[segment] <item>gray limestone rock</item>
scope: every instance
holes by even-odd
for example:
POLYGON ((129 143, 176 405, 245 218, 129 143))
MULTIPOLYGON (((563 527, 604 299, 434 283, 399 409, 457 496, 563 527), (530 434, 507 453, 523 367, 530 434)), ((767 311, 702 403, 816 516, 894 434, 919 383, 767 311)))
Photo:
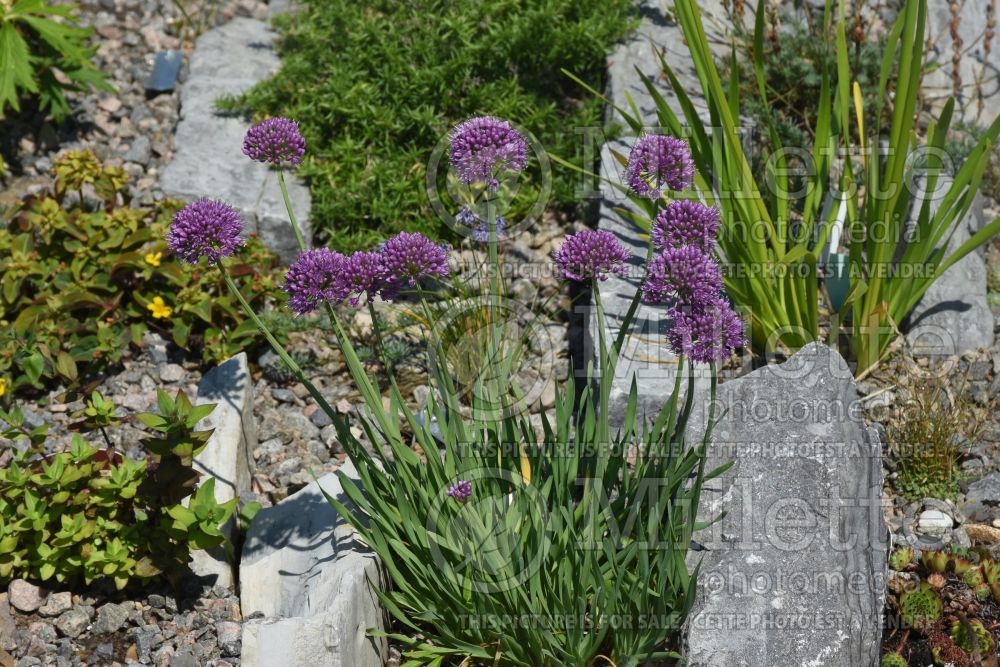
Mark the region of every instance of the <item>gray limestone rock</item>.
MULTIPOLYGON (((685 628, 686 653, 691 667, 755 667, 763 665, 810 665, 814 667, 874 667, 878 665, 887 568, 887 533, 883 519, 880 447, 877 437, 862 421, 853 377, 846 363, 835 351, 821 344, 809 344, 784 364, 767 366, 719 387, 716 415, 725 409, 712 434, 707 470, 731 460, 734 466, 707 485, 701 497, 700 515, 703 521, 725 511, 725 518, 694 536, 705 550, 689 552, 690 565, 701 562, 698 594, 685 628)), ((693 420, 697 432, 706 422, 706 409, 702 406, 693 420)))
MULTIPOLYGON (((238 17, 199 36, 190 63, 190 73, 181 93, 182 116, 176 132, 176 156, 161 174, 161 187, 167 195, 189 200, 206 197, 227 201, 243 213, 249 231, 255 232, 286 261, 292 260, 298 251, 287 217, 275 174, 265 165, 254 162, 242 154, 242 141, 248 126, 242 118, 216 112, 215 101, 222 96, 239 94, 278 70, 280 63, 273 49, 274 34, 263 21, 238 17)), ((293 178, 287 178, 295 215, 306 238, 310 235, 309 219, 310 201, 308 188, 293 178)))
MULTIPOLYGON (((987 268, 980 252, 971 252, 937 278, 908 316, 904 328, 907 332, 907 340, 917 353, 936 356, 960 355, 966 352, 991 347, 994 341, 994 318, 987 302, 987 268)), ((950 254, 984 225, 985 219, 983 196, 976 196, 965 219, 958 222, 947 248, 950 254)), ((950 186, 950 179, 942 177, 938 182, 931 204, 931 214, 935 212, 950 186)), ((922 197, 922 185, 918 180, 915 196, 922 197)), ((908 223, 910 230, 916 217, 915 210, 908 223)))
MULTIPOLYGON (((217 502, 226 502, 249 491, 251 482, 250 453, 257 445, 257 429, 253 414, 253 384, 245 353, 240 353, 206 373, 199 384, 197 404, 214 403, 217 407, 198 426, 202 429, 215 429, 205 449, 195 460, 195 468, 205 476, 215 477, 215 493, 217 502)), ((233 568, 221 548, 192 552, 192 569, 197 575, 217 577, 213 583, 231 588, 234 584, 233 568)), ((231 520, 225 529, 232 540, 238 527, 235 520, 231 520)))
MULTIPOLYGON (((331 472, 273 507, 262 509, 252 523, 244 545, 240 570, 242 611, 244 615, 263 614, 265 621, 244 623, 241 663, 244 667, 267 667, 278 663, 292 667, 382 667, 387 650, 386 640, 367 636, 367 628, 384 629, 383 614, 368 581, 381 582, 378 558, 356 540, 353 529, 342 520, 323 495, 322 490, 346 503, 338 477, 331 472)), ((358 475, 349 461, 340 469, 353 479, 358 475)))

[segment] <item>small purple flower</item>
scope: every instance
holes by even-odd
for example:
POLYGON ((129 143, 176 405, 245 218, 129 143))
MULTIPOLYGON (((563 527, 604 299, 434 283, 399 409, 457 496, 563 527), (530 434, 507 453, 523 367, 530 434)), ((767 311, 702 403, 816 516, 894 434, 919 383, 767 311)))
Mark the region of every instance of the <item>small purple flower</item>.
POLYGON ((435 243, 422 234, 416 233, 401 232, 383 244, 380 250, 382 260, 385 282, 391 285, 404 285, 415 286, 420 279, 433 275, 443 277, 449 274, 447 246, 435 243))
MULTIPOLYGON (((471 238, 475 241, 481 243, 485 243, 489 241, 489 225, 477 214, 468 207, 463 207, 456 216, 456 221, 465 226, 472 229, 471 238)), ((504 217, 497 215, 495 221, 495 227, 497 239, 502 239, 506 230, 506 222, 504 217)))
POLYGON ((690 245, 667 248, 650 262, 646 279, 642 287, 643 299, 650 304, 669 300, 692 305, 708 302, 718 296, 722 288, 721 270, 709 255, 698 247, 690 245))
POLYGON ((370 304, 385 288, 383 258, 381 253, 368 251, 356 251, 346 258, 342 266, 343 273, 341 286, 344 294, 353 306, 358 306, 363 295, 370 304))
POLYGON ((243 220, 239 212, 225 203, 209 199, 199 199, 183 208, 176 213, 166 237, 167 242, 172 251, 184 261, 196 264, 202 256, 207 258, 212 262, 233 255, 236 249, 242 245, 243 220))
POLYGON ((669 310, 671 322, 666 335, 672 349, 676 354, 686 356, 696 362, 707 363, 719 361, 728 357, 734 349, 744 344, 743 324, 724 297, 720 296, 708 302, 692 306, 676 307, 669 310))
POLYGON ((483 116, 469 119, 456 126, 451 132, 450 161, 458 173, 460 181, 468 185, 479 182, 484 182, 492 192, 499 187, 498 175, 503 171, 518 173, 524 168, 527 160, 528 145, 524 137, 506 121, 490 116, 483 116))
POLYGON ((654 220, 651 235, 654 245, 659 248, 673 247, 687 245, 695 245, 705 250, 710 249, 716 238, 721 221, 719 208, 706 206, 700 202, 689 200, 673 200, 662 209, 654 220))
POLYGON ((284 163, 295 165, 300 165, 305 152, 305 141, 300 132, 298 124, 294 121, 281 117, 276 117, 265 120, 249 128, 245 136, 243 144, 243 153, 255 161, 280 166, 284 163))
POLYGON ((319 248, 302 252, 286 273, 284 289, 289 294, 288 307, 298 315, 303 315, 316 309, 321 302, 339 303, 347 297, 347 288, 343 280, 346 258, 341 254, 325 248, 319 248))
POLYGON ((671 190, 682 190, 691 186, 694 175, 694 167, 687 143, 680 139, 663 135, 644 135, 637 140, 630 154, 626 169, 626 180, 632 191, 639 196, 655 200, 659 198, 664 187, 671 190))
POLYGON ((466 502, 471 497, 472 491, 472 482, 467 480, 460 480, 449 487, 446 493, 447 495, 460 502, 466 502))
POLYGON ((609 273, 624 274, 626 269, 625 264, 631 257, 630 253, 611 232, 600 230, 584 230, 575 234, 567 236, 564 243, 554 254, 554 258, 561 274, 566 279, 581 282, 591 279, 606 280, 609 273))

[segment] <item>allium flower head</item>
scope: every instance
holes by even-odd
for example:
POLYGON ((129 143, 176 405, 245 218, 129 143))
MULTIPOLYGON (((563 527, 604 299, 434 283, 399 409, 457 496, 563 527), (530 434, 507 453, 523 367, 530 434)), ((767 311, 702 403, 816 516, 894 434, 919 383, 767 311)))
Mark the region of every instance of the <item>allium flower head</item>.
POLYGON ((682 190, 691 186, 694 175, 694 167, 687 143, 680 139, 663 135, 644 135, 637 140, 631 151, 626 168, 626 180, 632 191, 639 196, 657 200, 665 187, 671 190, 682 190))
POLYGON ((357 307, 363 295, 369 303, 373 302, 376 296, 383 292, 385 286, 383 260, 382 254, 378 252, 364 251, 356 251, 346 258, 342 266, 343 273, 342 280, 342 286, 345 296, 349 298, 351 304, 357 307))
POLYGON ((300 132, 298 124, 294 121, 281 117, 267 119, 249 128, 245 136, 243 144, 243 153, 255 161, 279 166, 285 163, 293 165, 300 164, 305 152, 305 141, 300 132))
POLYGON ((401 232, 384 243, 380 251, 382 259, 385 281, 393 285, 416 285, 420 279, 430 276, 446 277, 449 272, 447 246, 435 243, 422 234, 416 233, 401 232))
POLYGON ((658 214, 652 226, 651 235, 654 245, 659 248, 673 247, 685 245, 695 245, 707 251, 715 241, 721 221, 719 208, 706 206, 700 202, 689 200, 672 200, 658 214))
POLYGON ((686 356, 696 362, 709 363, 724 359, 729 356, 734 349, 745 344, 742 323, 725 298, 720 296, 706 303, 693 306, 672 308, 669 312, 671 323, 667 335, 671 348, 676 354, 686 356))
POLYGON ((285 283, 283 289, 289 294, 288 307, 297 314, 302 315, 314 310, 323 302, 339 303, 347 297, 347 288, 344 282, 344 266, 346 259, 343 255, 325 248, 318 248, 302 252, 286 273, 285 283))
POLYGON ((472 491, 472 482, 467 480, 461 480, 450 486, 446 493, 449 496, 460 502, 466 502, 471 497, 472 491))
POLYGON ((674 248, 667 248, 650 262, 646 279, 642 287, 644 300, 650 303, 655 303, 667 300, 693 305, 707 302, 718 296, 722 288, 721 270, 709 255, 698 247, 691 245, 674 248))
POLYGON ((458 173, 460 181, 466 184, 485 182, 490 190, 496 190, 499 186, 498 175, 503 171, 517 173, 524 169, 527 159, 528 146, 524 137, 506 121, 490 116, 470 118, 456 126, 451 132, 450 161, 458 173))
POLYGON ((225 203, 208 199, 199 199, 181 209, 174 217, 166 238, 169 246, 174 253, 183 260, 193 264, 198 262, 201 257, 205 257, 214 262, 223 257, 231 256, 242 243, 243 222, 242 217, 238 211, 225 203))
POLYGON ((591 279, 606 280, 609 273, 623 274, 626 269, 625 264, 632 255, 611 232, 600 230, 586 230, 567 236, 564 243, 553 255, 562 276, 570 280, 582 282, 591 279))

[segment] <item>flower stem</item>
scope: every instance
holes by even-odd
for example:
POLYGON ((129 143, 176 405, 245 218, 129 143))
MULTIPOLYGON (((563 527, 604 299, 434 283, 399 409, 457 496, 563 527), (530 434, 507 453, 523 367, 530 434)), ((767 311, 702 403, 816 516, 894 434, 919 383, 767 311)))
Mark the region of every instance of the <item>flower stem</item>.
POLYGON ((284 176, 283 171, 280 167, 277 171, 278 182, 282 195, 284 204, 290 221, 293 232, 300 250, 306 250, 306 243, 298 224, 292 208, 291 202, 284 176))
POLYGON ((305 387, 332 421, 336 423, 340 422, 340 416, 327 401, 311 381, 307 379, 301 368, 290 356, 270 331, 243 296, 220 259, 216 263, 222 275, 227 286, 240 303, 244 310, 264 336, 275 352, 305 387))

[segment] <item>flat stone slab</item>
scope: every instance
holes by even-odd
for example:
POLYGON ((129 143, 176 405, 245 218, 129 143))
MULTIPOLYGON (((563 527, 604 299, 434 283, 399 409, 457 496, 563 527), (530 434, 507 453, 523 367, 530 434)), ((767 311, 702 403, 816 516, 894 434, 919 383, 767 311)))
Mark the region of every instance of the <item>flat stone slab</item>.
MULTIPOLYGON (((388 655, 385 639, 366 636, 369 628, 385 629, 383 615, 370 582, 380 585, 380 569, 377 557, 358 541, 353 530, 328 503, 321 490, 347 503, 337 473, 329 473, 273 507, 262 509, 253 520, 245 540, 240 568, 242 615, 264 614, 264 621, 244 623, 241 664, 245 667, 269 667, 280 664, 289 667, 381 667, 388 655)), ((357 479, 357 472, 348 460, 340 470, 353 479, 357 479)))
MULTIPOLYGON (((205 374, 199 384, 196 404, 216 403, 214 411, 199 423, 200 430, 215 429, 205 448, 195 459, 194 467, 203 476, 202 481, 211 477, 215 479, 215 495, 217 502, 225 503, 250 491, 252 475, 250 452, 257 446, 257 428, 253 413, 253 383, 250 375, 246 353, 241 353, 218 365, 205 374)), ((213 584, 233 588, 235 584, 235 572, 223 549, 219 548, 192 552, 192 569, 196 575, 214 578, 213 584)), ((231 542, 236 540, 238 528, 236 520, 231 518, 223 530, 231 542)))
MULTIPOLYGON (((826 667, 876 667, 880 659, 881 621, 885 598, 888 534, 883 521, 881 451, 877 436, 863 424, 854 380, 845 361, 828 346, 813 343, 782 364, 769 366, 719 386, 717 412, 726 411, 714 428, 706 470, 733 460, 735 464, 723 476, 706 483, 699 510, 702 521, 727 513, 722 520, 694 535, 703 550, 689 552, 689 567, 702 563, 697 596, 683 635, 690 667, 759 667, 768 665, 826 667)), ((706 424, 705 402, 699 401, 694 424, 706 424)))
MULTIPOLYGON (((206 197, 227 201, 243 213, 249 231, 259 234, 264 242, 287 262, 293 260, 299 251, 291 231, 275 173, 267 166, 253 161, 242 154, 242 142, 249 125, 243 118, 216 112, 214 104, 220 97, 239 94, 278 71, 281 62, 274 51, 275 35, 263 21, 239 17, 198 37, 190 62, 189 75, 181 90, 181 118, 176 130, 174 158, 162 172, 160 184, 166 194, 186 201, 206 197)), ((308 187, 293 177, 286 179, 294 211, 306 239, 310 238, 309 218, 311 202, 308 187)))

